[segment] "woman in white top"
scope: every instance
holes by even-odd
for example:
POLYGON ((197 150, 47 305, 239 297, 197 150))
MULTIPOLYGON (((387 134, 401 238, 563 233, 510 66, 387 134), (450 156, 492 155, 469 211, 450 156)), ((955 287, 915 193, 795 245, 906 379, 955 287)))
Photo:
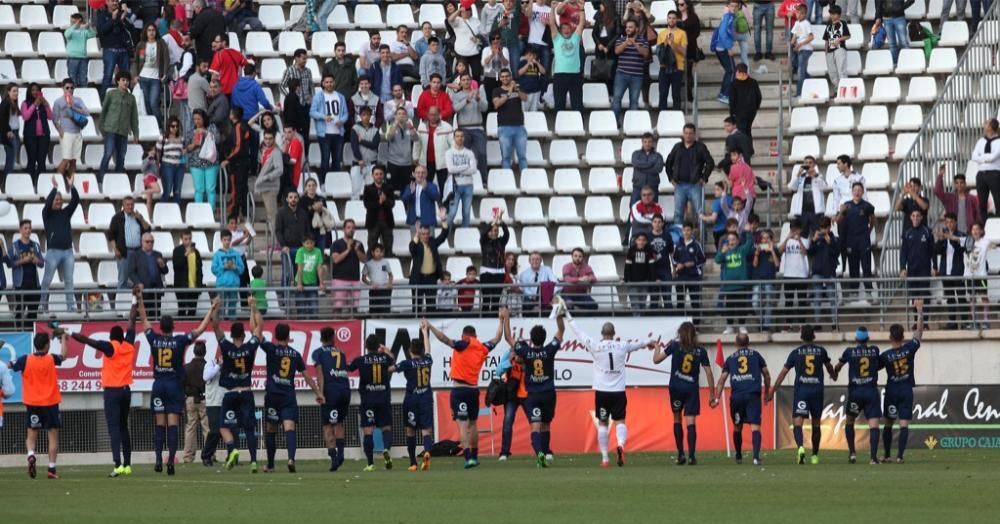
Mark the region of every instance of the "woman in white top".
POLYGON ((502 45, 502 40, 499 32, 494 32, 490 37, 490 46, 482 50, 481 57, 481 63, 483 67, 482 81, 486 93, 491 94, 495 88, 499 87, 499 75, 502 70, 511 68, 509 52, 507 48, 502 45))
POLYGON ((479 59, 481 46, 479 38, 480 28, 480 21, 472 16, 471 8, 466 8, 459 5, 458 9, 447 18, 455 34, 454 52, 457 56, 465 58, 471 65, 473 78, 479 79, 482 75, 482 65, 479 59))
POLYGON ((133 77, 137 78, 143 94, 146 114, 154 116, 157 120, 158 127, 162 129, 163 125, 163 115, 160 103, 163 86, 168 74, 170 66, 169 50, 165 42, 160 39, 155 25, 147 24, 143 32, 143 36, 135 47, 135 57, 133 61, 132 72, 133 77))
POLYGON ((21 118, 18 101, 19 89, 16 84, 8 84, 4 90, 0 104, 0 142, 3 146, 5 151, 5 163, 0 182, 5 182, 7 176, 14 170, 15 162, 19 155, 20 147, 20 126, 21 118))
POLYGON ((987 253, 993 247, 991 241, 984 236, 984 229, 981 224, 975 223, 970 228, 970 236, 965 239, 965 271, 964 275, 971 278, 969 282, 970 290, 971 322, 967 329, 990 329, 988 322, 989 298, 986 276, 988 271, 987 262, 987 253), (982 322, 977 320, 977 304, 982 304, 982 322))

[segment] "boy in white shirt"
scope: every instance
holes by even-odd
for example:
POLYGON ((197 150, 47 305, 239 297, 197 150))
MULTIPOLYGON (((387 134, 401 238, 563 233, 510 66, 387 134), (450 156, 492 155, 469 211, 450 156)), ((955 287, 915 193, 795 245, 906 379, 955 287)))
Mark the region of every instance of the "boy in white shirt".
POLYGON ((792 45, 791 49, 792 71, 793 76, 798 70, 798 76, 796 97, 801 97, 804 80, 808 78, 808 62, 812 52, 811 44, 814 37, 812 32, 811 25, 807 19, 806 14, 806 7, 803 3, 796 7, 796 21, 791 30, 792 45))

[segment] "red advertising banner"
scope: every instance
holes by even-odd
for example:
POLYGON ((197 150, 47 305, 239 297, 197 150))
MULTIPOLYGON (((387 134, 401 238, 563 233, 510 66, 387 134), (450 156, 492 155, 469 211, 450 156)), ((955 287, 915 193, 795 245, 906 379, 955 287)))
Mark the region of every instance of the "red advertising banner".
MULTIPOLYGON (((68 347, 62 348, 59 339, 52 342, 52 351, 63 355, 66 359, 59 369, 60 389, 66 393, 101 391, 100 381, 103 355, 95 349, 69 339, 68 347)), ((307 365, 307 372, 312 376, 311 353, 313 349, 320 347, 319 331, 328 325, 336 330, 336 345, 352 359, 361 353, 363 333, 362 322, 358 320, 346 321, 298 321, 286 322, 290 327, 290 346, 300 351, 307 365)), ((132 387, 133 391, 149 391, 152 385, 153 371, 150 348, 140 326, 137 326, 136 342, 137 358, 133 374, 135 381, 132 387)), ((74 333, 79 333, 96 340, 107 340, 110 329, 115 325, 125 327, 125 322, 84 322, 80 323, 62 323, 62 327, 74 333)), ((265 355, 258 350, 253 373, 253 388, 263 390, 266 377, 265 355)), ((198 338, 206 343, 207 359, 215 359, 218 345, 214 332, 210 328, 198 338)), ((200 322, 176 322, 175 333, 185 333, 197 327, 200 322)), ((264 340, 270 340, 277 321, 264 320, 264 340)), ((193 346, 189 346, 185 356, 185 363, 193 358, 193 346)), ((307 389, 304 380, 300 378, 295 381, 297 389, 307 389)), ((36 331, 50 331, 46 323, 37 323, 36 331)), ((223 322, 222 327, 228 334, 231 322, 223 322)), ((352 377, 352 385, 356 386, 357 377, 352 377)), ((154 322, 154 329, 158 329, 158 324, 154 322)))
MULTIPOLYGON (((627 451, 676 451, 673 436, 673 416, 670 408, 668 389, 663 387, 645 387, 627 389, 628 401, 626 423, 628 427, 627 451)), ((596 432, 597 422, 594 405, 594 392, 587 390, 558 390, 556 415, 552 423, 552 448, 557 453, 599 453, 596 432)), ((724 426, 722 405, 714 409, 710 408, 707 388, 701 388, 701 415, 697 418, 699 451, 726 451, 726 439, 731 439, 732 421, 724 426)), ((479 417, 480 440, 479 447, 482 454, 489 454, 492 447, 498 455, 500 451, 504 412, 503 406, 483 410, 479 417)), ((457 427, 451 419, 449 391, 438 390, 437 396, 438 439, 459 440, 457 427)), ((513 432, 512 452, 516 454, 531 454, 530 427, 523 412, 519 409, 513 432)), ((762 431, 764 448, 774 449, 774 409, 770 404, 763 408, 762 431)), ((612 450, 617 445, 613 421, 609 445, 612 450)), ((750 446, 750 427, 745 426, 744 446, 750 446)))

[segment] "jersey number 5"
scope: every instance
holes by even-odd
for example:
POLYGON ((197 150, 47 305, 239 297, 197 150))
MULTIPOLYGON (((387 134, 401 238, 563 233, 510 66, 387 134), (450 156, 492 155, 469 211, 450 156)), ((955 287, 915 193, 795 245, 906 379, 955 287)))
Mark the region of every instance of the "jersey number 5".
POLYGON ((814 362, 815 358, 815 355, 806 355, 804 361, 805 367, 804 369, 805 375, 812 376, 816 371, 814 362))

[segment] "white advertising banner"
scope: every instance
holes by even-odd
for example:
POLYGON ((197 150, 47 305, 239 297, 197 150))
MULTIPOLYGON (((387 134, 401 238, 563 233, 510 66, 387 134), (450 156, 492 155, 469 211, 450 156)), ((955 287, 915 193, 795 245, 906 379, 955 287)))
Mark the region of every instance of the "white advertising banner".
MULTIPOLYGON (((644 341, 655 340, 664 345, 676 336, 677 329, 687 318, 677 317, 645 317, 623 318, 583 317, 574 320, 574 324, 594 340, 599 340, 602 325, 609 320, 615 325, 616 339, 625 341, 636 340, 644 341)), ((592 360, 578 334, 567 322, 563 343, 556 358, 555 373, 557 387, 592 387, 592 360)), ((369 320, 365 322, 365 337, 374 334, 402 359, 408 356, 406 349, 410 340, 419 336, 419 325, 417 321, 369 320)), ((658 365, 652 363, 653 350, 641 349, 630 355, 627 366, 627 385, 632 386, 663 386, 668 384, 670 359, 658 365)), ((474 326, 479 339, 484 342, 496 336, 499 321, 494 319, 433 320, 434 325, 452 339, 459 339, 465 325, 474 326)), ((452 385, 449 378, 452 349, 432 336, 431 354, 434 359, 432 386, 446 388, 452 385)), ((548 340, 557 332, 555 320, 547 318, 512 318, 512 328, 514 339, 527 338, 532 326, 540 324, 546 329, 548 340)), ((500 358, 508 347, 502 339, 495 349, 491 352, 480 375, 480 386, 486 386, 492 378, 500 358)), ((406 386, 404 378, 398 374, 393 377, 392 387, 397 388, 406 386)))

